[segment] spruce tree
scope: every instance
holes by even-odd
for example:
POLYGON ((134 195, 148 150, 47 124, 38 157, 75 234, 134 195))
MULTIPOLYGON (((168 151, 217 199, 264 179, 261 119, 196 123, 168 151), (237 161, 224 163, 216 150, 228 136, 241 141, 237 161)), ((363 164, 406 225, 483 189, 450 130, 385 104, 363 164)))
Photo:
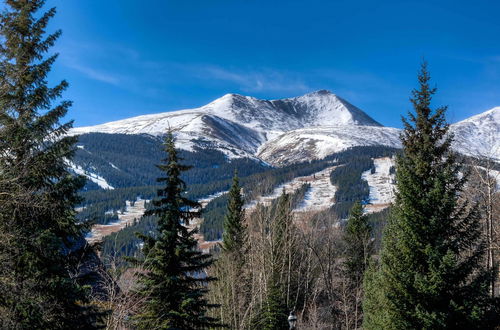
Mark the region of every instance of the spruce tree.
POLYGON ((231 328, 237 329, 241 327, 245 308, 246 292, 245 287, 249 284, 245 277, 244 267, 245 259, 246 229, 244 223, 244 218, 245 214, 243 208, 244 202, 238 177, 236 170, 235 172, 231 188, 228 194, 228 203, 223 225, 224 230, 223 235, 222 250, 214 268, 214 275, 219 279, 215 284, 214 289, 219 298, 221 316, 221 320, 231 328))
POLYGON ((55 13, 55 8, 40 14, 44 0, 6 0, 6 8, 0 16, 0 33, 1 37, 0 54, 0 329, 86 329, 94 327, 97 314, 87 305, 88 301, 85 290, 77 282, 78 268, 75 253, 82 247, 84 227, 76 222, 74 209, 79 200, 76 193, 84 185, 83 178, 70 175, 67 168, 67 161, 73 156, 76 137, 66 136, 73 123, 60 124, 60 119, 66 115, 71 102, 63 101, 53 106, 53 102, 59 98, 68 85, 65 80, 53 87, 48 86, 47 77, 58 55, 45 56, 61 33, 45 34, 48 23, 55 13))
POLYGON ((240 254, 245 242, 244 213, 243 207, 244 203, 243 197, 241 194, 241 187, 239 183, 239 179, 236 170, 235 172, 231 188, 230 187, 227 211, 224 219, 223 228, 224 229, 223 236, 223 249, 226 251, 240 254))
POLYGON ((346 244, 346 257, 345 266, 347 274, 351 281, 358 287, 362 282, 364 273, 368 265, 373 249, 371 241, 371 228, 367 216, 363 214, 363 207, 358 201, 352 207, 345 230, 344 237, 346 244))
POLYGON ((431 99, 437 90, 429 85, 430 76, 424 62, 418 77, 420 87, 414 91, 411 100, 415 113, 408 113, 409 120, 403 119, 404 129, 402 134, 403 154, 397 158, 396 180, 397 184, 396 201, 384 233, 379 272, 368 274, 364 329, 484 329, 490 326, 487 321, 495 304, 488 296, 488 279, 490 275, 483 269, 484 249, 478 217, 475 208, 459 200, 467 175, 461 176, 462 167, 450 148, 452 137, 448 132, 445 116, 446 106, 431 111, 431 99))
POLYGON ((197 248, 197 241, 193 236, 196 230, 190 230, 186 227, 192 219, 200 216, 200 204, 185 197, 186 186, 181 177, 182 173, 192 167, 179 163, 183 160, 178 156, 172 132, 168 131, 164 144, 167 157, 158 167, 166 175, 157 180, 165 186, 157 191, 158 197, 152 202, 153 208, 145 212, 145 216, 156 216, 158 220, 158 235, 139 235, 144 241, 143 253, 145 257, 143 266, 144 270, 139 279, 140 286, 138 292, 145 300, 143 309, 135 318, 140 329, 199 329, 218 326, 214 318, 207 316, 208 309, 212 307, 205 298, 207 283, 215 279, 206 276, 205 269, 211 265, 212 261, 210 255, 202 254, 197 248))
POLYGON ((362 317, 363 279, 373 251, 373 245, 371 239, 371 228, 367 216, 363 214, 363 206, 357 201, 352 208, 344 232, 344 239, 346 246, 343 274, 346 284, 347 298, 345 302, 346 306, 346 310, 349 310, 345 318, 345 327, 357 329, 361 325, 362 317))

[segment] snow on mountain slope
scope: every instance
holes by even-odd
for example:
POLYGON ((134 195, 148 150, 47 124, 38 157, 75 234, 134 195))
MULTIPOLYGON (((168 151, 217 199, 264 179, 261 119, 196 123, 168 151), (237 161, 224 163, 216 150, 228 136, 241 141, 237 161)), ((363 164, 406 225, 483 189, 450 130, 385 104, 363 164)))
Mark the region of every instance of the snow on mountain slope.
POLYGON ((336 187, 331 184, 330 178, 330 174, 337 166, 332 166, 310 175, 297 177, 290 181, 280 185, 275 188, 272 193, 264 196, 260 196, 256 199, 244 205, 244 208, 251 213, 259 203, 267 207, 275 200, 280 197, 284 190, 288 194, 295 192, 305 184, 310 184, 310 188, 306 195, 304 200, 294 212, 317 211, 323 210, 328 208, 334 204, 334 198, 336 187))
POLYGON ((321 159, 336 152, 342 151, 350 147, 357 146, 368 146, 383 145, 393 147, 401 147, 399 136, 399 130, 395 128, 371 126, 337 126, 319 127, 300 129, 287 132, 268 142, 259 148, 257 156, 267 162, 273 164, 284 164, 313 159, 321 159))
POLYGON ((190 150, 195 146, 218 148, 223 150, 229 157, 246 157, 254 155, 263 143, 288 131, 308 127, 320 127, 330 125, 360 125, 381 126, 362 111, 343 99, 327 91, 322 90, 298 97, 278 100, 260 100, 252 97, 233 94, 228 94, 200 108, 140 116, 89 127, 82 127, 73 129, 70 134, 83 134, 93 132, 113 134, 141 134, 160 135, 165 134, 170 126, 176 133, 179 148, 190 150))
POLYGON ((337 188, 331 183, 330 174, 334 168, 328 168, 324 170, 314 174, 310 182, 310 189, 305 193, 304 199, 294 211, 295 212, 311 212, 325 210, 331 207, 335 203, 334 199, 337 188))
MULTIPOLYGON (((355 125, 341 125, 325 126, 319 127, 311 127, 288 131, 262 145, 258 150, 257 157, 271 164, 284 164, 313 159, 320 159, 333 153, 341 151, 354 146, 361 146, 382 145, 400 148, 401 144, 399 139, 400 129, 386 127, 355 125)), ((500 161, 500 106, 450 126, 450 132, 454 134, 454 142, 452 146, 456 151, 467 155, 478 156, 486 156, 500 161)))
POLYGON ((302 120, 302 127, 319 126, 346 125, 382 126, 361 110, 338 96, 326 90, 322 90, 299 97, 271 101, 276 108, 285 110, 289 114, 293 114, 302 120))
POLYGON ((395 165, 394 159, 388 157, 378 158, 373 160, 374 166, 374 173, 370 169, 362 174, 362 179, 366 180, 369 186, 369 203, 365 207, 365 211, 369 213, 376 212, 388 206, 394 199, 394 191, 395 187, 394 180, 395 175, 391 173, 390 168, 395 165))
POLYGON ((488 157, 500 161, 500 107, 495 107, 495 108, 451 125, 450 130, 454 135, 454 139, 453 148, 461 153, 472 156, 488 157))
POLYGON ((76 128, 72 130, 72 134, 81 134, 91 132, 131 134, 144 134, 159 135, 164 134, 169 127, 181 131, 197 129, 190 126, 196 119, 205 115, 213 115, 239 124, 261 132, 265 130, 267 134, 274 131, 282 132, 303 127, 333 125, 358 125, 381 126, 361 110, 329 91, 322 90, 298 97, 278 100, 262 100, 252 97, 233 94, 228 94, 202 107, 193 109, 174 111, 150 115, 144 115, 94 126, 76 128))
POLYGON ((72 162, 68 162, 68 164, 71 170, 76 174, 85 176, 87 179, 95 183, 100 187, 103 189, 108 190, 114 190, 115 188, 108 183, 105 178, 102 177, 97 174, 88 171, 77 165, 72 162))
MULTIPOLYGON (((145 115, 89 127, 74 128, 70 134, 82 134, 91 132, 131 134, 147 134, 156 136, 164 134, 170 126, 177 136, 177 146, 182 149, 193 151, 195 147, 219 149, 230 158, 239 157, 256 157, 275 165, 321 158, 353 146, 385 145, 400 148, 399 129, 384 127, 347 101, 328 91, 322 90, 297 97, 275 100, 262 100, 252 97, 233 94, 228 94, 200 108, 145 115)), ((500 161, 500 106, 486 112, 452 125, 451 130, 455 135, 454 148, 459 152, 470 155, 488 155, 500 161)))

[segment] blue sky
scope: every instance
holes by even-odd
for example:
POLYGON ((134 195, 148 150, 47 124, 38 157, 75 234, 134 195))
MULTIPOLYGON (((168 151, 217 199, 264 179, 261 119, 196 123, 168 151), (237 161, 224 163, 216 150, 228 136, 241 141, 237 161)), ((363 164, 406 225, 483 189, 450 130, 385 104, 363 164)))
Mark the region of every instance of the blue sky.
POLYGON ((295 96, 321 89, 328 89, 351 102, 385 125, 400 127, 400 116, 410 110, 409 98, 411 89, 416 86, 416 74, 423 55, 428 60, 433 80, 439 89, 434 105, 449 105, 448 120, 454 122, 500 105, 500 1, 406 1, 246 0, 110 0, 47 0, 47 6, 57 6, 58 13, 51 23, 51 29, 62 28, 63 35, 53 50, 61 53, 50 78, 52 82, 65 77, 71 84, 64 97, 75 101, 68 118, 75 118, 75 126, 91 125, 132 116, 200 106, 230 92, 270 99, 295 96))

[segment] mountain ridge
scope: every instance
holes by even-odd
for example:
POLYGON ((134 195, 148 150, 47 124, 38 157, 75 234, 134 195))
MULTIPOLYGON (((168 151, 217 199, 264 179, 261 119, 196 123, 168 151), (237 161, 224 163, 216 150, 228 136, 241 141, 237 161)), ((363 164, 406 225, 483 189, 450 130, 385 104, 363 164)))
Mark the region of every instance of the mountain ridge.
MULTIPOLYGON (((146 134, 156 136, 163 135, 169 127, 174 130, 179 148, 190 151, 200 148, 211 148, 220 150, 229 158, 245 157, 258 159, 276 165, 311 159, 318 159, 353 146, 383 145, 397 148, 401 147, 399 140, 400 129, 386 127, 377 122, 363 111, 339 96, 326 90, 319 90, 305 95, 289 98, 270 100, 262 100, 254 97, 237 94, 227 94, 201 107, 153 114, 143 115, 93 126, 74 128, 69 134, 82 134, 94 132, 113 134, 146 134)), ((500 128, 500 106, 451 125, 450 130, 456 137, 453 147, 458 151, 468 155, 484 155, 488 153, 491 158, 500 160, 499 132, 500 128), (483 141, 489 135, 491 141, 483 141)))

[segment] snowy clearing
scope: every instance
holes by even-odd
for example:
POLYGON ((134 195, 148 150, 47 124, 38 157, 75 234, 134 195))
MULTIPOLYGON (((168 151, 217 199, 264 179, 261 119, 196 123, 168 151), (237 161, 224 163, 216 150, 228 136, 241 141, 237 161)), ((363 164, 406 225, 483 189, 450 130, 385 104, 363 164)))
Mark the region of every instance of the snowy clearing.
POLYGON ((87 178, 91 181, 95 183, 100 187, 103 189, 111 190, 116 189, 108 183, 104 178, 94 173, 86 171, 81 167, 71 162, 68 163, 70 167, 76 174, 85 176, 87 178))
MULTIPOLYGON (((126 201, 126 207, 125 212, 122 213, 118 212, 119 221, 104 225, 94 225, 90 233, 87 234, 86 239, 89 244, 93 244, 101 241, 104 237, 121 230, 127 226, 133 224, 134 220, 141 218, 145 210, 145 203, 150 201, 138 198, 134 205, 132 206, 130 201, 126 201)), ((226 191, 222 191, 203 198, 198 201, 204 207, 212 200, 228 192, 226 191)), ((194 219, 188 227, 192 229, 200 225, 202 220, 198 219, 194 219)))
POLYGON ((318 211, 327 209, 334 204, 334 199, 336 191, 336 186, 332 185, 330 178, 330 174, 334 167, 329 168, 315 174, 310 182, 310 187, 306 193, 304 199, 298 207, 293 211, 297 212, 301 212, 318 211))
POLYGON ((149 201, 138 198, 132 207, 132 204, 130 201, 126 201, 126 207, 125 212, 122 213, 118 212, 118 216, 119 220, 115 222, 109 224, 103 225, 98 224, 93 226, 91 232, 87 234, 86 239, 89 244, 93 244, 101 241, 104 237, 121 230, 127 226, 133 224, 134 220, 139 218, 143 215, 145 208, 145 203, 149 201))
POLYGON ((366 180, 370 188, 369 199, 369 203, 365 207, 365 212, 370 213, 377 212, 389 206, 394 198, 394 193, 395 185, 393 184, 394 180, 394 174, 390 174, 390 168, 395 164, 393 159, 388 157, 378 158, 373 160, 375 168, 375 172, 372 174, 370 169, 362 174, 362 179, 366 180))
POLYGON ((337 166, 333 166, 308 176, 297 177, 286 183, 282 184, 275 188, 271 194, 259 197, 255 200, 245 205, 245 209, 251 210, 256 207, 257 204, 270 205, 272 201, 278 198, 282 193, 284 188, 286 193, 292 193, 296 191, 304 184, 308 183, 312 186, 306 193, 304 201, 300 205, 294 212, 315 211, 325 210, 333 204, 333 198, 336 190, 335 186, 331 185, 330 178, 330 172, 337 166))

